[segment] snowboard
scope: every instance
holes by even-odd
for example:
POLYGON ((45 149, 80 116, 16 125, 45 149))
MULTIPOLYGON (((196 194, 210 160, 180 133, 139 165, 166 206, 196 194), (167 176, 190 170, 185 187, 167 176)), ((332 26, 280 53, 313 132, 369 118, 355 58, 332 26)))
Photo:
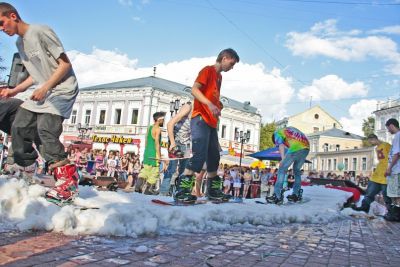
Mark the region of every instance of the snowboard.
POLYGON ((99 209, 99 207, 85 206, 76 204, 72 201, 68 201, 60 202, 60 201, 53 198, 45 197, 45 198, 47 201, 60 207, 69 206, 70 206, 77 209, 81 210, 98 209, 99 209))
POLYGON ((192 203, 188 203, 172 201, 165 201, 157 199, 152 199, 151 202, 155 204, 167 206, 191 206, 205 204, 207 203, 207 200, 197 200, 196 202, 192 203))
POLYGON ((158 159, 154 157, 149 157, 149 159, 160 161, 171 161, 176 160, 189 159, 193 157, 191 156, 187 157, 177 158, 162 158, 158 159))
MULTIPOLYGON (((303 204, 307 203, 311 201, 311 198, 306 197, 299 201, 295 202, 288 201, 284 201, 284 203, 278 205, 281 206, 285 206, 296 205, 303 204)), ((263 204, 267 205, 270 204, 275 205, 277 204, 271 203, 269 203, 265 201, 260 201, 256 200, 255 203, 259 204, 263 204)))

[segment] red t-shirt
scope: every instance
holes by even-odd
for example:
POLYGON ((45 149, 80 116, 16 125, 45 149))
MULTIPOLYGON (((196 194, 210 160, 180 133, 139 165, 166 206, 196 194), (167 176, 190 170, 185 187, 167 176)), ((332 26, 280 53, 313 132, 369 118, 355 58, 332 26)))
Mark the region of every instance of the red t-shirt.
MULTIPOLYGON (((197 78, 195 82, 200 83, 202 86, 201 91, 205 97, 221 110, 222 108, 220 101, 220 90, 222 78, 221 74, 217 72, 214 66, 205 66, 199 73, 197 78)), ((200 115, 207 124, 208 125, 213 128, 217 128, 218 118, 214 117, 208 106, 195 99, 194 101, 194 105, 192 114, 192 118, 200 115)))

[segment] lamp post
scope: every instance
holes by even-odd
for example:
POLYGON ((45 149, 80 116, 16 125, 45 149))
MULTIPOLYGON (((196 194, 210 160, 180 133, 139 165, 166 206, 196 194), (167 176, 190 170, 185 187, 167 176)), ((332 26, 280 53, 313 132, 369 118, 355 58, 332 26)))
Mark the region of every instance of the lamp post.
POLYGON ((89 136, 88 132, 92 130, 92 128, 87 124, 86 123, 83 127, 81 123, 78 123, 77 127, 78 133, 79 131, 79 136, 77 136, 81 139, 81 143, 83 143, 83 140, 89 138, 89 136))
POLYGON ((242 131, 238 132, 236 132, 235 139, 239 141, 241 145, 240 154, 240 161, 239 165, 240 171, 241 173, 241 168, 243 153, 243 144, 249 142, 250 138, 250 132, 245 133, 242 131))
POLYGON ((176 100, 171 100, 170 103, 170 107, 171 119, 174 113, 176 114, 179 109, 180 105, 180 100, 178 99, 174 99, 176 100))

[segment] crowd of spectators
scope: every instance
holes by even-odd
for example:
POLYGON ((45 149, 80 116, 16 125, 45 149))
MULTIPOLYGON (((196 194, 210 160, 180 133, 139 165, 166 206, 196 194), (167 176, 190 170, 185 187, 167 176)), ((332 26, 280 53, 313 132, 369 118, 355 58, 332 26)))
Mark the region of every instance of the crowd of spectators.
MULTIPOLYGON (((82 177, 86 175, 96 177, 102 176, 113 177, 117 180, 126 182, 126 189, 131 189, 133 190, 142 166, 139 155, 132 153, 126 153, 121 155, 119 151, 95 150, 86 148, 80 149, 70 147, 67 151, 69 160, 77 165, 79 173, 82 177)), ((226 194, 230 194, 234 197, 251 198, 270 196, 274 193, 274 187, 277 177, 278 168, 253 168, 235 165, 220 164, 218 173, 223 179, 223 189, 226 194)), ((345 171, 338 174, 331 172, 325 174, 312 171, 306 173, 302 171, 301 179, 303 183, 307 183, 313 178, 340 180, 346 180, 350 181, 364 189, 367 187, 369 178, 362 174, 354 175, 354 173, 345 171)), ((199 196, 204 195, 207 176, 206 174, 197 179, 195 194, 199 196)), ((293 170, 288 170, 284 185, 286 189, 292 188, 294 181, 293 170)), ((163 172, 166 168, 165 164, 169 163, 164 163, 160 165, 160 179, 151 192, 157 193, 161 182, 163 178, 163 172)), ((42 174, 44 166, 43 161, 39 158, 36 172, 38 176, 42 174)), ((177 173, 171 180, 171 188, 173 189, 177 173)))

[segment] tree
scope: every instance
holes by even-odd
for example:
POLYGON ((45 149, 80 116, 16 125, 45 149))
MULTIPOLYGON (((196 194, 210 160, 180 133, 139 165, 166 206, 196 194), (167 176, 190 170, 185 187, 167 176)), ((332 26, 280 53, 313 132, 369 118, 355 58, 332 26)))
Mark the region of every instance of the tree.
POLYGON ((363 146, 366 147, 370 146, 372 145, 368 143, 366 139, 367 139, 368 135, 373 134, 375 130, 375 118, 371 116, 366 119, 363 120, 362 129, 362 130, 364 134, 363 142, 363 146))
MULTIPOLYGON (((1 63, 3 62, 3 58, 0 56, 0 73, 1 73, 6 70, 6 67, 2 66, 1 63)), ((1 74, 0 76, 0 80, 4 79, 3 78, 1 74)))
POLYGON ((276 125, 275 122, 271 122, 273 123, 267 123, 261 126, 260 139, 260 150, 262 150, 273 147, 275 146, 272 141, 272 135, 276 129, 276 125))

